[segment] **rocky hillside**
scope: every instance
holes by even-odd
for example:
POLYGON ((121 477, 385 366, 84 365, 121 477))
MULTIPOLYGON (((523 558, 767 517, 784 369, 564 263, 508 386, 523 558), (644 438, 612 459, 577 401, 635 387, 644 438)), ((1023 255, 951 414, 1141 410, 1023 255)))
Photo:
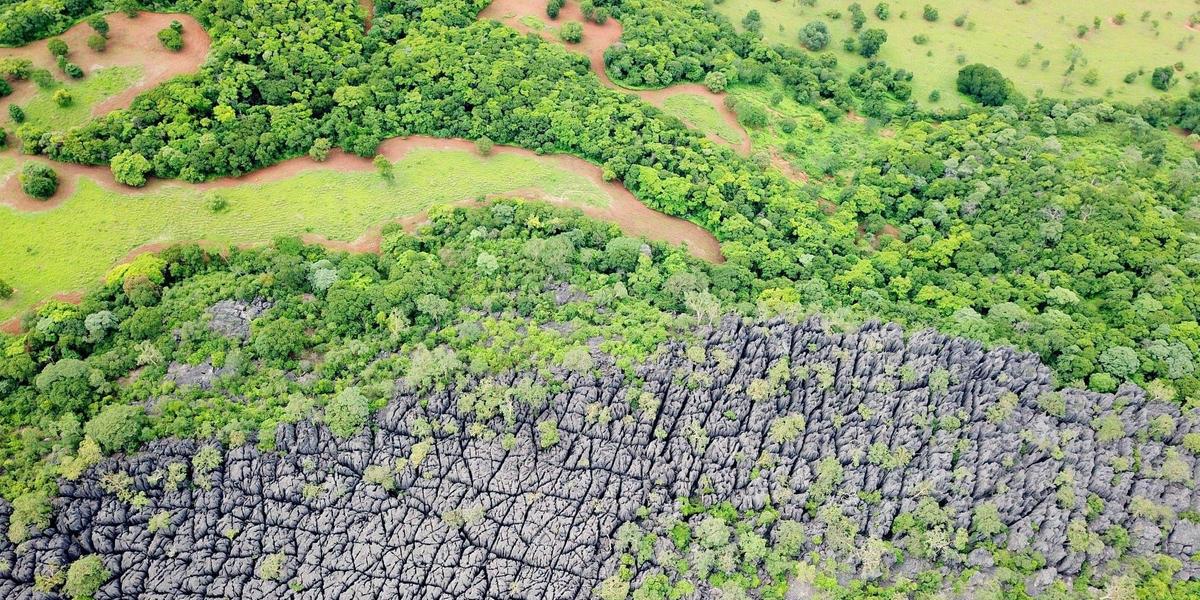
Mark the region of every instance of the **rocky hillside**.
MULTIPOLYGON (((1079 575, 1084 563, 1117 572, 1125 558, 1166 555, 1184 562, 1182 577, 1200 574, 1191 557, 1200 550, 1195 452, 1200 425, 1175 405, 1153 402, 1131 385, 1112 395, 1052 388, 1049 371, 1032 356, 926 332, 907 337, 897 326, 870 324, 850 333, 834 333, 820 321, 751 323, 728 318, 693 345, 673 344, 630 374, 597 352, 591 374, 515 374, 418 396, 403 385, 369 430, 344 440, 311 420, 280 427, 273 453, 249 445, 227 449, 191 441, 157 441, 135 455, 106 459, 75 482, 62 482, 50 526, 18 547, 0 540, 0 598, 46 598, 34 589, 84 556, 98 555, 111 575, 95 598, 187 598, 611 598, 688 589, 705 598, 739 576, 778 579, 763 597, 806 597, 815 584, 811 573, 795 564, 836 560, 844 577, 888 582, 935 566, 962 576, 968 596, 1023 564, 1030 594, 1079 575), (567 381, 557 392, 541 383, 555 376, 567 381)), ((0 526, 6 526, 13 507, 0 501, 0 526)))

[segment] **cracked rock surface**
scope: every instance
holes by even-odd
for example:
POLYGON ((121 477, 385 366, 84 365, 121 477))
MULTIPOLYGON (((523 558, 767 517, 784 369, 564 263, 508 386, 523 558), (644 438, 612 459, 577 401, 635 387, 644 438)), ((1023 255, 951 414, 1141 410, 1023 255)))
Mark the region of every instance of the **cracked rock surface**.
MULTIPOLYGON (((850 333, 831 333, 821 321, 748 323, 729 318, 691 347, 676 343, 638 370, 643 383, 629 381, 602 356, 591 374, 563 374, 566 384, 539 406, 515 402, 510 425, 499 415, 478 426, 464 402, 474 388, 416 394, 401 385, 391 403, 356 438, 337 439, 322 425, 304 421, 279 428, 274 453, 247 446, 229 449, 211 474, 190 472, 178 487, 163 484, 172 463, 188 465, 203 442, 170 440, 152 443, 135 456, 107 459, 76 482, 62 482, 51 525, 18 548, 0 540, 0 598, 46 598, 32 589, 37 570, 96 552, 113 575, 95 598, 584 598, 620 565, 617 530, 628 522, 657 523, 680 514, 679 498, 728 501, 741 511, 771 506, 817 535, 824 526, 805 505, 817 496, 818 464, 836 461, 845 473, 831 492, 820 492, 820 505, 837 504, 860 541, 890 538, 896 519, 931 498, 943 509, 953 528, 970 528, 975 507, 993 504, 1007 530, 993 538, 1003 548, 1039 551, 1047 561, 1033 588, 1116 556, 1104 543, 1072 548, 1067 539, 1072 522, 1097 535, 1118 524, 1130 533, 1129 554, 1166 554, 1185 561, 1183 577, 1199 575, 1188 557, 1200 550, 1200 526, 1155 515, 1198 509, 1200 496, 1189 484, 1198 474, 1195 458, 1179 446, 1184 435, 1200 430, 1177 406, 1150 401, 1135 387, 1108 394, 1052 389, 1050 372, 1034 356, 923 331, 908 337, 895 325, 868 324, 850 333), (137 509, 100 485, 103 473, 125 471, 150 502, 137 509), (539 423, 552 420, 560 439, 546 448, 539 423), (785 416, 794 427, 784 440, 773 427, 785 416), (1101 442, 1098 422, 1119 421, 1101 442), (166 512, 170 523, 151 528, 151 518, 166 512), (1093 495, 1102 501, 1097 513, 1085 500, 1093 495)), ((989 552, 971 548, 940 557, 950 567, 992 569, 989 552)), ((529 377, 510 373, 493 381, 508 387, 529 377)), ((889 566, 895 574, 916 568, 918 559, 889 566)), ((6 528, 11 507, 0 501, 0 527, 6 528)), ((635 587, 655 561, 636 566, 635 587)), ((860 560, 852 555, 838 558, 856 573, 860 560)), ((808 535, 804 551, 825 552, 808 535)), ((696 598, 720 595, 702 586, 696 598)))

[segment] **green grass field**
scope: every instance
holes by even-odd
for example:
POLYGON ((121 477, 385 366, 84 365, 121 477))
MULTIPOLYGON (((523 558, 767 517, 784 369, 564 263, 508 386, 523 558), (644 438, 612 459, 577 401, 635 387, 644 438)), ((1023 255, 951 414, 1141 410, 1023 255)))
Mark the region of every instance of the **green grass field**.
MULTIPOLYGON (((538 158, 501 154, 485 159, 468 151, 414 150, 396 165, 394 183, 387 183, 376 172, 351 173, 317 169, 282 181, 200 191, 182 185, 167 187, 144 193, 115 193, 89 180, 81 181, 77 193, 57 208, 37 213, 19 212, 0 205, 0 257, 0 276, 18 290, 12 299, 0 303, 0 320, 6 320, 54 294, 90 286, 131 250, 148 243, 199 240, 221 245, 270 241, 279 235, 318 234, 336 240, 354 240, 371 227, 399 217, 419 213, 432 205, 531 188, 578 203, 606 205, 610 197, 589 180, 538 158), (216 213, 209 207, 217 197, 227 200, 228 208, 216 213)), ((0 156, 0 171, 9 160, 0 156)))
POLYGON ((139 67, 111 67, 90 72, 81 80, 70 80, 60 75, 59 84, 50 90, 40 90, 23 106, 28 122, 59 131, 84 123, 91 118, 92 108, 98 103, 127 89, 141 78, 143 70, 139 67), (59 88, 68 90, 73 98, 73 103, 66 107, 58 106, 53 97, 54 92, 59 88))
MULTIPOLYGON (((881 22, 874 13, 877 0, 859 0, 868 17, 864 28, 884 28, 890 35, 879 56, 893 66, 915 72, 913 98, 928 106, 930 91, 941 90, 940 106, 952 106, 964 101, 955 91, 955 78, 961 63, 981 62, 999 68, 1023 94, 1032 96, 1039 90, 1053 97, 1099 97, 1134 102, 1164 94, 1150 86, 1150 72, 1156 67, 1184 62, 1185 71, 1176 75, 1177 84, 1168 94, 1184 95, 1192 84, 1183 77, 1200 69, 1200 32, 1186 28, 1190 16, 1200 11, 1197 0, 1095 0, 1088 2, 1035 0, 1023 5, 1013 0, 889 0, 890 18, 881 22), (938 9, 939 18, 935 23, 924 20, 921 14, 926 3, 938 9), (1132 84, 1123 82, 1127 73, 1145 70, 1132 84), (1085 83, 1085 76, 1094 69, 1097 80, 1092 86, 1085 83), (1117 26, 1111 19, 1124 12, 1126 23, 1117 26), (1080 24, 1089 29, 1082 39, 1076 33, 1080 24), (922 45, 913 40, 918 34, 928 38, 922 45), (958 17, 966 15, 960 27, 955 22, 958 17), (1076 67, 1068 74, 1073 56, 1076 67)), ((807 6, 800 0, 726 0, 715 7, 739 27, 748 10, 757 9, 762 16, 762 33, 767 41, 799 46, 798 33, 808 21, 823 20, 832 32, 828 50, 835 53, 848 72, 866 60, 843 51, 842 40, 853 35, 847 0, 816 0, 815 6, 807 6), (831 11, 841 12, 839 20, 825 14, 831 11)))
POLYGON ((706 133, 711 133, 731 144, 741 144, 742 134, 727 123, 707 99, 689 93, 680 93, 667 98, 663 104, 663 110, 694 128, 706 133))

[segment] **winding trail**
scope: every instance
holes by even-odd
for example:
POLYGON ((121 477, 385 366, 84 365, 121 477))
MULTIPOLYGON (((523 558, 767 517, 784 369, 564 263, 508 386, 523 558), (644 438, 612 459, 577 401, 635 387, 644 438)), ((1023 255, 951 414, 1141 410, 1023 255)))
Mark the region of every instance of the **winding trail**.
POLYGON ((612 89, 636 95, 648 103, 662 109, 666 100, 673 96, 684 94, 694 95, 705 99, 731 128, 739 133, 740 141, 734 145, 713 133, 706 133, 706 137, 715 143, 732 147, 743 156, 749 156, 751 149, 751 141, 747 132, 737 119, 733 111, 724 105, 724 94, 715 94, 699 83, 682 83, 659 89, 639 89, 627 88, 612 81, 606 70, 604 54, 609 47, 620 42, 623 31, 621 24, 615 18, 609 18, 602 26, 584 18, 579 3, 575 0, 570 0, 565 4, 556 20, 550 20, 545 11, 546 3, 542 0, 494 0, 478 16, 482 19, 492 19, 523 33, 533 33, 548 41, 560 44, 570 50, 583 53, 588 57, 593 71, 604 85, 612 89), (565 44, 557 36, 553 26, 575 20, 583 25, 583 38, 579 44, 565 44), (521 18, 534 17, 552 26, 540 29, 530 28, 521 18))

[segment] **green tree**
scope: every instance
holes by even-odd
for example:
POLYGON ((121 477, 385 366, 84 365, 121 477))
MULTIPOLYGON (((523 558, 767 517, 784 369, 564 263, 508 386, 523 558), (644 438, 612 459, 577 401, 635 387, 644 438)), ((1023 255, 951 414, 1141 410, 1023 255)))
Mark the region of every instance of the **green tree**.
POLYGON ((56 172, 48 166, 41 163, 29 162, 23 168, 19 180, 22 190, 28 195, 36 199, 45 200, 54 195, 58 187, 58 177, 56 172))
POLYGON ((374 157, 373 163, 381 177, 390 182, 394 181, 394 165, 386 156, 379 154, 374 157))
POLYGON ((801 30, 799 36, 800 43, 806 48, 811 51, 820 51, 826 48, 830 42, 831 36, 827 25, 821 21, 812 21, 805 25, 801 30))
POLYGON ((54 38, 49 41, 47 47, 51 54, 56 57, 65 57, 69 52, 68 44, 60 38, 54 38))
POLYGON ((858 40, 858 52, 861 56, 869 58, 876 56, 881 48, 888 38, 887 31, 880 29, 867 29, 860 34, 858 40))
POLYGON ((133 187, 143 187, 147 182, 146 174, 151 171, 152 165, 143 155, 129 150, 125 150, 114 156, 110 162, 110 169, 115 180, 120 183, 133 187))
POLYGON ((64 594, 72 600, 92 600, 99 589, 111 576, 99 555, 91 554, 75 560, 68 569, 63 589, 64 594))
POLYGON ((99 35, 105 38, 109 37, 110 27, 103 15, 98 15, 88 19, 88 25, 99 35))
POLYGON ((923 19, 929 22, 936 22, 939 18, 939 13, 937 9, 931 5, 926 4, 923 9, 922 15, 923 19))
POLYGON ((890 13, 890 8, 888 4, 884 2, 881 2, 875 6, 874 12, 877 18, 885 21, 889 19, 890 13))
POLYGON ((957 77, 957 90, 986 106, 999 106, 1005 103, 1009 98, 1011 86, 998 69, 978 63, 974 63, 961 68, 957 77))
POLYGON ((145 412, 142 406, 122 404, 107 406, 85 424, 84 432, 101 446, 106 453, 120 452, 131 448, 138 439, 145 421, 145 412))
POLYGON ((15 123, 20 124, 25 122, 26 118, 24 110, 18 104, 9 104, 8 111, 10 117, 15 123))
POLYGON ((53 93, 53 100, 58 106, 64 108, 72 105, 74 100, 72 95, 69 90, 60 88, 53 93))
POLYGON ((168 27, 161 30, 157 33, 157 37, 162 45, 169 50, 175 52, 182 50, 183 46, 183 40, 181 31, 172 27, 168 27))
POLYGON ((250 343, 255 355, 274 364, 279 364, 305 350, 307 339, 303 326, 297 321, 284 317, 261 323, 257 321, 253 322, 251 326, 252 333, 250 343))
POLYGON ((568 43, 578 43, 582 41, 583 33, 583 29, 580 23, 571 21, 564 24, 560 27, 559 34, 560 39, 568 43))
POLYGON ((1151 77, 1151 85, 1156 89, 1163 91, 1168 90, 1172 82, 1174 74, 1174 68, 1169 66, 1155 68, 1151 77))
POLYGON ((105 52, 107 45, 107 38, 98 34, 93 34, 87 38, 87 44, 89 48, 96 52, 105 52))
POLYGON ((14 288, 12 286, 2 279, 0 279, 0 300, 5 300, 11 298, 14 292, 14 288))
POLYGON ((365 425, 369 412, 369 401, 358 388, 350 387, 337 394, 325 409, 324 418, 331 431, 337 436, 344 438, 351 437, 365 425))

